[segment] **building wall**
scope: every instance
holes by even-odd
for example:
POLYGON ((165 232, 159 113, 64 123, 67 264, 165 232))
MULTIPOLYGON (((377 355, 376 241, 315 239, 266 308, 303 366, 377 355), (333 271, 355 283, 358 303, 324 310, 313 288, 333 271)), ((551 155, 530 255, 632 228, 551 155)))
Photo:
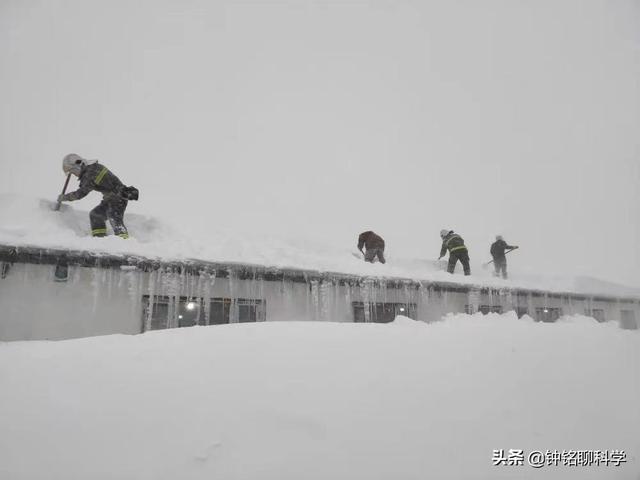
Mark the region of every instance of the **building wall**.
MULTIPOLYGON (((55 281, 55 266, 15 263, 0 281, 0 340, 54 340, 108 334, 136 334, 150 329, 180 326, 179 309, 173 308, 181 302, 198 302, 198 324, 213 324, 210 299, 260 301, 264 313, 253 320, 303 321, 309 320, 348 322, 359 321, 390 321, 398 312, 426 322, 438 320, 448 313, 503 312, 514 310, 520 315, 527 314, 539 321, 553 321, 561 314, 595 314, 602 321, 617 321, 625 328, 636 328, 640 314, 638 301, 609 301, 602 299, 570 297, 566 295, 514 292, 507 290, 486 290, 455 291, 431 285, 408 282, 392 286, 368 278, 348 283, 332 277, 310 279, 304 283, 290 280, 267 281, 258 276, 254 279, 239 279, 232 270, 223 279, 204 272, 192 276, 179 271, 160 269, 146 272, 133 268, 102 268, 69 266, 66 281, 55 281), (173 304, 172 308, 160 309, 148 306, 161 300, 173 304), (159 323, 158 316, 166 316, 159 323)), ((240 321, 238 315, 229 315, 228 322, 240 321)))
POLYGON ((141 332, 139 319, 140 299, 131 290, 132 283, 131 273, 117 270, 106 270, 70 267, 68 281, 58 282, 54 280, 54 265, 13 264, 5 278, 0 279, 0 340, 55 340, 79 337, 120 333, 129 334, 141 332))

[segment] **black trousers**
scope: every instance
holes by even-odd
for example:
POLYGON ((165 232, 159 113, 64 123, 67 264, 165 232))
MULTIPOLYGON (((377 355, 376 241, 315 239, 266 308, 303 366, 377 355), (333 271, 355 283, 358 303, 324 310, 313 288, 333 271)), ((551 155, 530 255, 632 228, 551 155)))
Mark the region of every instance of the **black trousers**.
POLYGON ((366 262, 368 262, 373 263, 376 256, 377 256, 379 261, 383 264, 387 262, 386 261, 384 257, 384 249, 380 248, 371 248, 373 249, 368 249, 366 250, 364 258, 366 262))
POLYGON ((507 277, 507 264, 506 257, 494 257, 495 276, 502 276, 505 280, 507 277))
POLYGON ((459 251, 450 252, 449 255, 448 267, 447 271, 452 274, 454 273, 457 262, 460 261, 463 267, 464 275, 470 275, 470 268, 468 250, 457 250, 459 251))
POLYGON ((92 233, 93 236, 105 236, 107 232, 106 227, 106 220, 108 219, 111 225, 115 235, 127 238, 128 234, 127 228, 124 224, 123 218, 128 202, 127 200, 116 194, 105 194, 101 203, 90 212, 90 218, 92 233))

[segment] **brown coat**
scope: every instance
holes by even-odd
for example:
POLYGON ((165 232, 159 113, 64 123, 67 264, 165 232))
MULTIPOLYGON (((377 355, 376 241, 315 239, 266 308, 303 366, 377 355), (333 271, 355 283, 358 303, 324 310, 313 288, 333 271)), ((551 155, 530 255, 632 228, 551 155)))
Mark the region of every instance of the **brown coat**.
POLYGON ((372 231, 367 231, 360 234, 358 240, 358 244, 357 246, 358 250, 362 251, 363 245, 367 250, 372 249, 380 249, 384 250, 385 246, 385 243, 383 239, 372 231))

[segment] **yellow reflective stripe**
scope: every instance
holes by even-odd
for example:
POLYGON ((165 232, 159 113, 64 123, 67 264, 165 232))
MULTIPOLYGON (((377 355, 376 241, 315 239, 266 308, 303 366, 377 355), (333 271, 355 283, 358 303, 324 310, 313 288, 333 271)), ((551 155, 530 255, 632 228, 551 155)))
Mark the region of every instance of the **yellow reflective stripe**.
POLYGON ((466 249, 466 246, 463 245, 463 246, 454 247, 449 250, 451 252, 458 251, 456 250, 466 249))
POLYGON ((448 245, 450 241, 456 238, 460 238, 459 235, 454 235, 446 241, 447 246, 448 245))
POLYGON ((126 233, 120 233, 122 234, 118 234, 118 237, 125 239, 128 239, 129 237, 130 236, 126 233))
POLYGON ((109 170, 105 167, 104 167, 97 176, 95 180, 95 184, 98 185, 99 185, 108 171, 109 170))
POLYGON ((105 228, 99 228, 97 229, 93 229, 92 232, 93 235, 100 234, 105 234, 107 233, 107 229, 105 228))

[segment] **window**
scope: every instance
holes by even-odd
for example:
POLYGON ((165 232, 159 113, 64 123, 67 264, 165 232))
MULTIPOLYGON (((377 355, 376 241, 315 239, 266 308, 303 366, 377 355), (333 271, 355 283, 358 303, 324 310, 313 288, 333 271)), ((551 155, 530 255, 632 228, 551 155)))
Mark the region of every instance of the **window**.
POLYGON ((178 305, 177 313, 178 315, 178 326, 181 327, 193 326, 200 323, 201 315, 201 303, 200 299, 181 299, 178 305))
POLYGON ((57 282, 66 282, 68 279, 68 266, 65 264, 59 264, 55 266, 54 275, 54 280, 57 282))
POLYGON ((203 316, 201 299, 197 298, 161 296, 155 296, 152 303, 149 302, 149 296, 143 297, 143 320, 146 322, 150 314, 150 329, 153 330, 177 327, 186 327, 204 323, 202 321, 203 316))
POLYGON ((561 308, 549 307, 537 307, 536 310, 536 316, 535 320, 539 322, 546 322, 548 323, 557 321, 561 317, 563 313, 561 308))
POLYGON ((237 321, 242 323, 249 322, 264 321, 264 315, 263 300, 249 299, 236 299, 237 311, 237 321))
POLYGON ((634 330, 638 328, 636 321, 635 314, 634 310, 625 310, 621 310, 620 327, 624 329, 630 329, 634 330))
POLYGON ((151 314, 150 328, 151 330, 164 329, 168 328, 169 308, 168 303, 160 302, 156 302, 152 307, 151 313, 149 309, 149 305, 148 304, 143 313, 145 321, 148 317, 149 313, 151 314))
MULTIPOLYGON (((489 313, 496 313, 500 314, 504 312, 502 306, 498 305, 490 306, 492 305, 480 305, 477 310, 477 311, 485 315, 489 313)), ((465 307, 465 313, 470 314, 476 313, 475 305, 467 304, 465 307)))
POLYGON ((150 320, 149 326, 151 330, 199 325, 210 325, 246 322, 264 321, 266 317, 266 301, 262 299, 248 299, 210 298, 208 317, 205 308, 205 301, 201 298, 154 296, 151 304, 148 296, 143 296, 143 324, 150 320))
POLYGON ((0 267, 0 278, 4 279, 5 278, 6 278, 11 268, 11 264, 7 262, 1 262, 0 267))
POLYGON ((266 321, 266 301, 263 299, 248 299, 240 298, 236 299, 226 298, 212 298, 210 303, 209 324, 217 324, 238 323, 266 321))
POLYGON ((209 322, 210 325, 219 324, 225 324, 229 323, 230 316, 231 302, 231 298, 213 298, 210 303, 209 322))
POLYGON ((396 303, 373 303, 353 302, 354 322, 365 322, 388 323, 394 320, 397 315, 402 315, 416 320, 416 304, 396 303))
POLYGON ((502 312, 502 306, 497 305, 495 306, 485 305, 481 305, 478 310, 480 312, 484 315, 488 314, 489 313, 496 313, 501 314, 502 312))
POLYGON ((590 309, 586 308, 585 311, 585 315, 588 316, 592 317, 598 321, 599 322, 605 322, 604 310, 602 309, 590 309))

